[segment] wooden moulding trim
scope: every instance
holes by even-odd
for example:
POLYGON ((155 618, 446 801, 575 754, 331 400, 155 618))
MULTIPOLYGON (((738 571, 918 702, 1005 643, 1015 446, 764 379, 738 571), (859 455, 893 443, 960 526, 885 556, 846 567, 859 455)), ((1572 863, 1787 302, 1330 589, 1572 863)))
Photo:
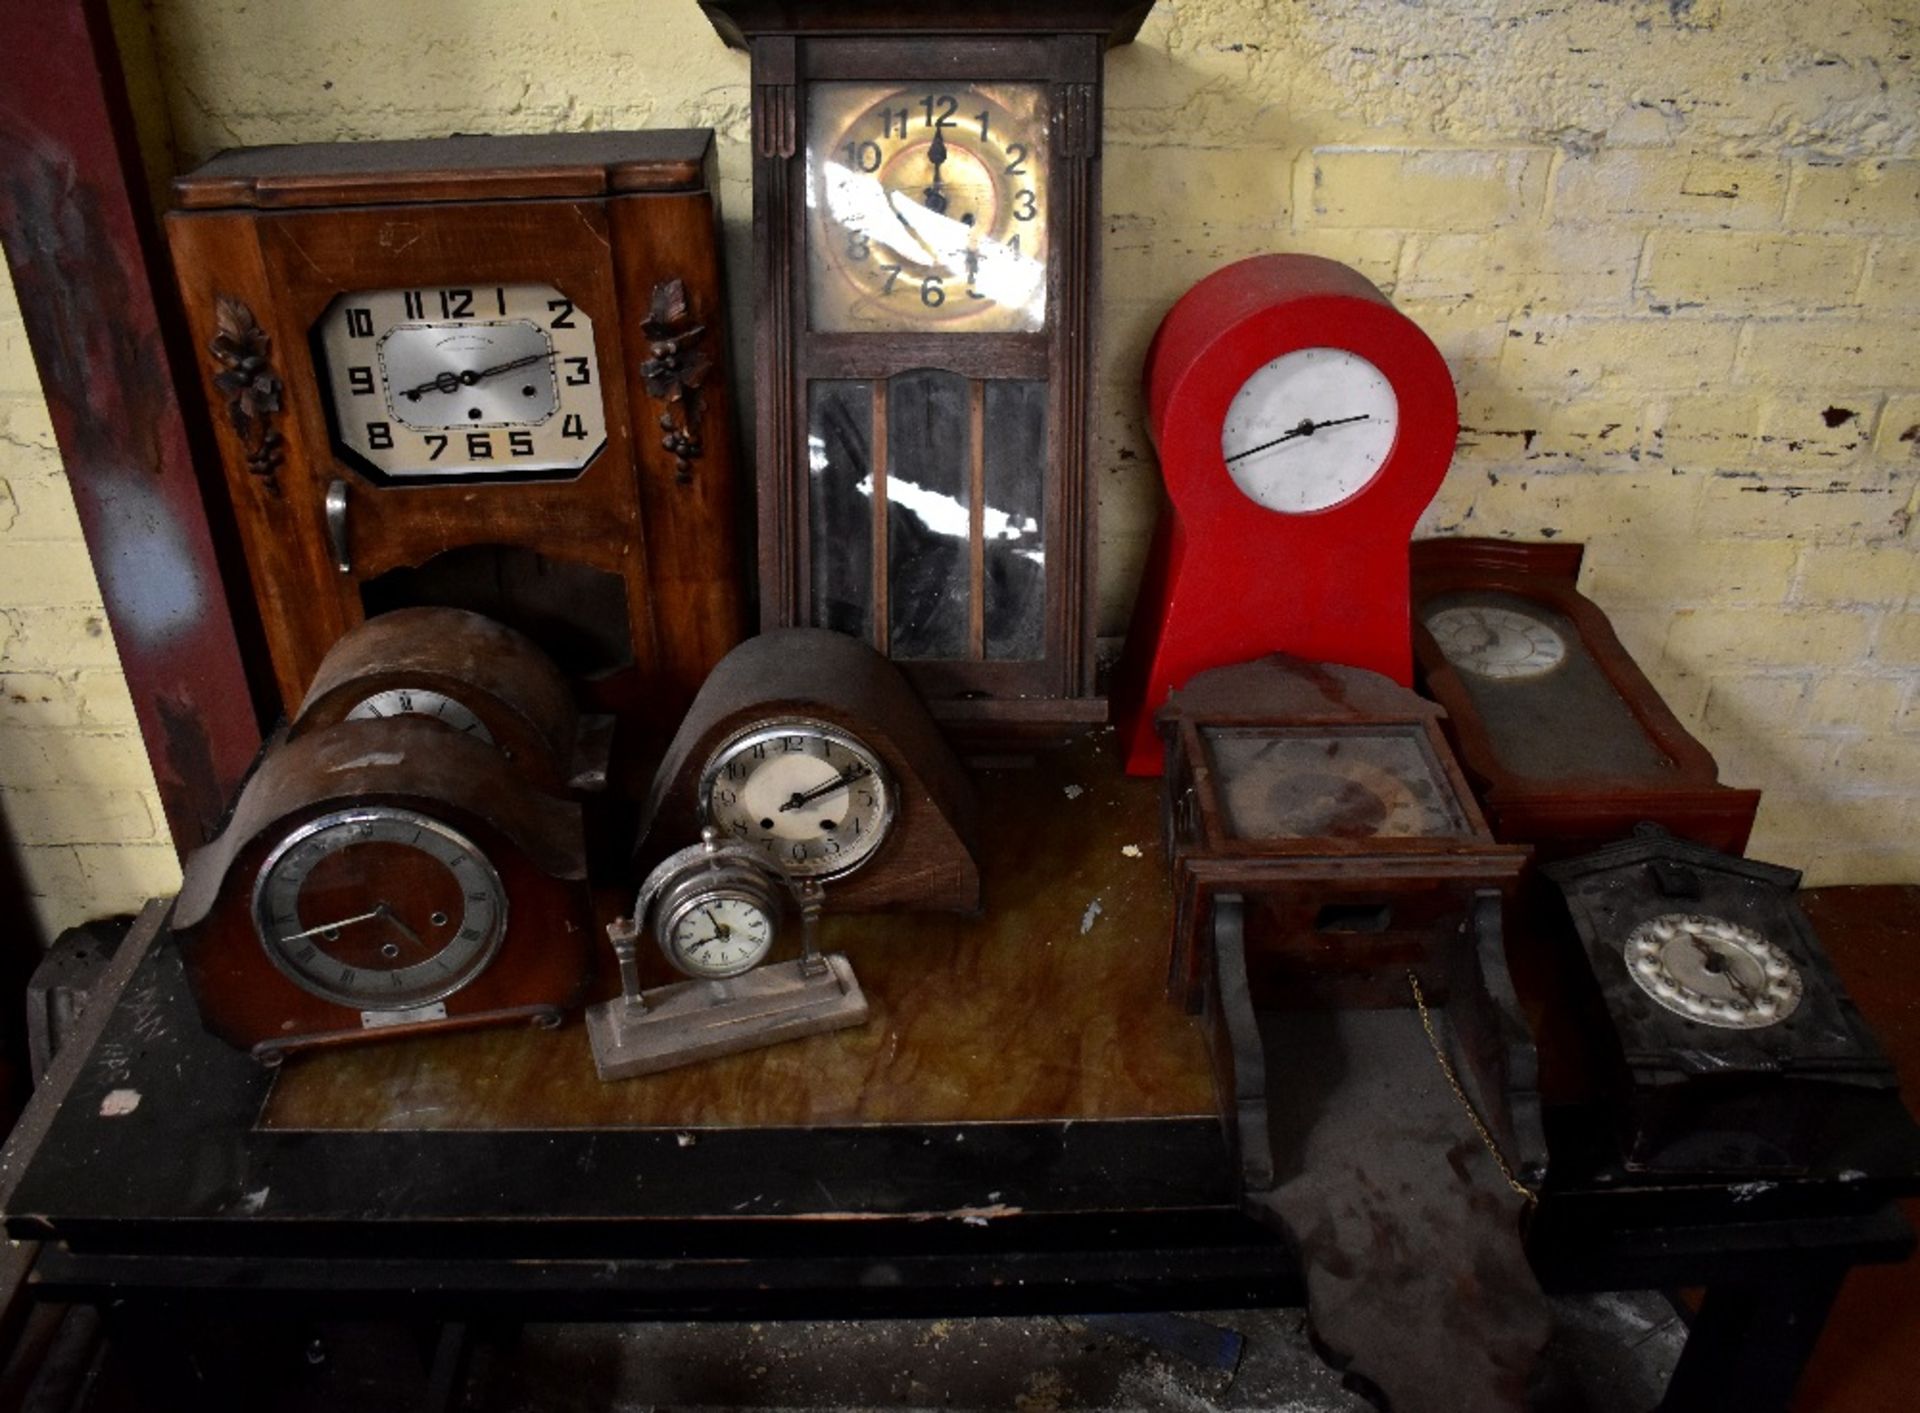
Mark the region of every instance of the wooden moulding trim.
POLYGON ((611 194, 694 191, 709 187, 713 143, 706 129, 511 136, 480 135, 453 140, 283 145, 227 151, 172 182, 174 206, 190 210, 223 208, 294 209, 333 205, 593 197, 611 194))
POLYGON ((1100 35, 1109 47, 1132 42, 1155 0, 977 0, 963 8, 897 2, 893 0, 728 0, 701 0, 701 8, 728 46, 745 49, 750 39, 775 34, 869 36, 877 34, 906 37, 918 35, 1086 33, 1100 35))

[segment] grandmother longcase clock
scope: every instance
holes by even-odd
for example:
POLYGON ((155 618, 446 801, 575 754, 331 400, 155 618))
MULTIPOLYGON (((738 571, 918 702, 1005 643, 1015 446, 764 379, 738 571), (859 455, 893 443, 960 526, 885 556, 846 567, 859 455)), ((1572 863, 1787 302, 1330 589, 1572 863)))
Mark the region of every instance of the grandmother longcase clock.
POLYGON ((1104 717, 1092 656, 1095 527, 1087 458, 1097 267, 1103 51, 1133 37, 1152 0, 1048 0, 956 6, 847 0, 801 6, 761 0, 707 0, 702 6, 725 40, 752 56, 762 627, 820 626, 862 638, 900 664, 947 728, 969 737, 1048 736, 1104 717))

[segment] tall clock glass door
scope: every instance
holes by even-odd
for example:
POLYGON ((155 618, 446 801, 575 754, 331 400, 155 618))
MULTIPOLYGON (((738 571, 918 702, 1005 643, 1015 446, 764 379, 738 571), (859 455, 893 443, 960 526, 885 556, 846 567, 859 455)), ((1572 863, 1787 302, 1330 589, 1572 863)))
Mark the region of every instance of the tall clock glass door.
POLYGON ((806 621, 862 638, 895 660, 937 675, 946 694, 1015 695, 1046 687, 1050 571, 1049 470, 1052 390, 1048 382, 1051 128, 1046 86, 1036 83, 827 81, 807 88, 804 196, 806 323, 802 404, 805 418, 806 621))
POLYGON ((1046 459, 1047 386, 1035 380, 969 378, 936 369, 917 369, 883 380, 816 380, 810 384, 808 448, 812 623, 869 640, 896 660, 1034 661, 1045 649, 1046 559, 1044 484, 1035 470, 1046 459))

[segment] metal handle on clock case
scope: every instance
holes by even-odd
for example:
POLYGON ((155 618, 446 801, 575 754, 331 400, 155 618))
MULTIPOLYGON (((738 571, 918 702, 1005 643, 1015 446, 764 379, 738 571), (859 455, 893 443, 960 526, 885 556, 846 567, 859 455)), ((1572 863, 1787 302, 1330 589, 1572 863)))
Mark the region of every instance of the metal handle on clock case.
POLYGON ((345 481, 337 479, 329 483, 325 496, 324 513, 328 539, 339 573, 350 573, 352 569, 348 527, 348 486, 345 481))

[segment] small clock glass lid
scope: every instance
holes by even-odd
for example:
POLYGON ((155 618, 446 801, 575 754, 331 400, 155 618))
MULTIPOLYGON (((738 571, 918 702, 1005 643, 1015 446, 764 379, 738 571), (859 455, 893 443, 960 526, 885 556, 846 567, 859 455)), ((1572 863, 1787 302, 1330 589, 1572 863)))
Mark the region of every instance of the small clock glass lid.
POLYGON ((1473 832, 1459 800, 1417 726, 1354 729, 1209 727, 1202 730, 1227 828, 1239 839, 1376 839, 1471 836, 1473 832))

